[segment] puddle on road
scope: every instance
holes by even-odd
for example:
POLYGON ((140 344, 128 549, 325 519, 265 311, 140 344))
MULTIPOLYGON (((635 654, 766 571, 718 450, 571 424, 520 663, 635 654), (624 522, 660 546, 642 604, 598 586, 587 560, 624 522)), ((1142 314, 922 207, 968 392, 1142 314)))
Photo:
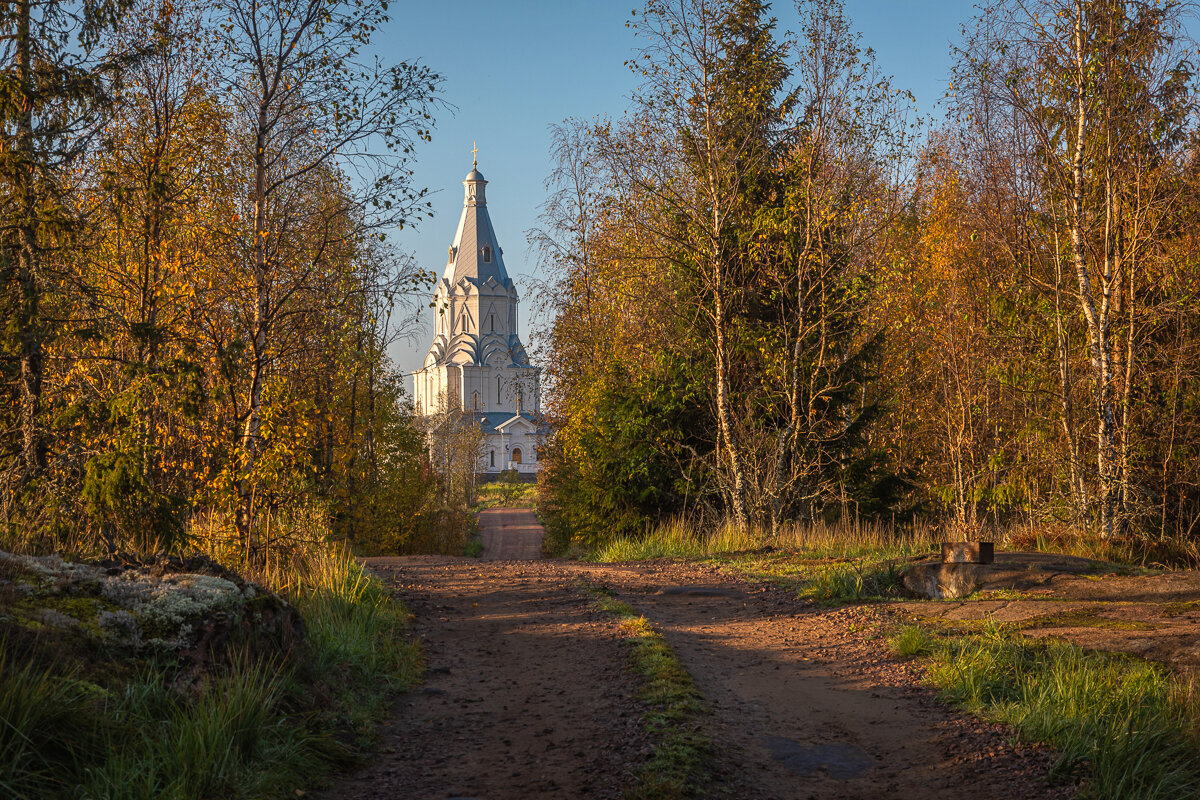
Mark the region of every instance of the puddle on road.
POLYGON ((763 738, 772 757, 798 776, 805 777, 823 770, 831 777, 840 780, 850 780, 861 776, 874 765, 874 760, 861 747, 846 743, 832 743, 813 745, 805 745, 783 737, 767 736, 763 738))

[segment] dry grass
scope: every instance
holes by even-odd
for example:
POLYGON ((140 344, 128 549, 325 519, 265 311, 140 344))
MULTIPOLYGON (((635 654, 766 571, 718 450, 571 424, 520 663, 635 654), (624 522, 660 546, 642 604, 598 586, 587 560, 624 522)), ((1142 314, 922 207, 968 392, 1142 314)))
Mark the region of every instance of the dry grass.
POLYGON ((995 541, 999 550, 1054 553, 1144 567, 1200 568, 1200 547, 1193 541, 1134 534, 1106 540, 1087 530, 1063 524, 1016 523, 1000 530, 976 531, 969 536, 948 523, 921 520, 905 525, 850 519, 829 523, 819 520, 811 524, 791 523, 774 532, 764 528, 741 528, 727 520, 710 530, 702 530, 688 518, 671 518, 640 536, 618 538, 594 550, 588 559, 603 562, 669 557, 684 558, 710 558, 772 549, 783 550, 808 559, 893 559, 934 552, 942 542, 975 538, 995 541))
POLYGON ((909 527, 857 520, 834 523, 816 522, 810 525, 791 523, 775 532, 762 528, 742 528, 727 520, 709 532, 700 531, 695 524, 684 518, 674 518, 661 524, 642 537, 619 538, 598 549, 591 559, 603 562, 667 557, 704 558, 772 549, 792 551, 813 559, 877 557, 900 557, 934 550, 945 537, 935 526, 919 524, 909 527))

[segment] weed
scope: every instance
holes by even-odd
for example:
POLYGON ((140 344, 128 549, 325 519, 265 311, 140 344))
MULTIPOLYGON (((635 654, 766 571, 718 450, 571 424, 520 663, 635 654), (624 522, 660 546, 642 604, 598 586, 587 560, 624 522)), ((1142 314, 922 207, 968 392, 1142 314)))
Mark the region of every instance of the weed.
POLYGON ((925 629, 910 625, 902 628, 900 632, 891 639, 891 645, 894 652, 897 656, 905 658, 927 655, 933 651, 934 645, 934 639, 925 629))

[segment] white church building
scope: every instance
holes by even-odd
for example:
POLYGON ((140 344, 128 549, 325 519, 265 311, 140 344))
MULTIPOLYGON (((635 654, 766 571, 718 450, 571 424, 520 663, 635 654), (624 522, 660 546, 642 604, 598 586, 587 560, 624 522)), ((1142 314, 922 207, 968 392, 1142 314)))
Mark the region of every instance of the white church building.
POLYGON ((414 373, 414 391, 417 413, 429 416, 456 407, 479 423, 485 439, 478 472, 494 475, 505 469, 513 469, 530 479, 540 470, 539 450, 544 432, 540 428, 539 369, 530 365, 518 332, 518 293, 504 266, 503 255, 490 219, 485 194, 486 181, 475 163, 464 181, 465 195, 463 209, 442 276, 435 291, 436 326, 434 339, 421 369, 414 373))

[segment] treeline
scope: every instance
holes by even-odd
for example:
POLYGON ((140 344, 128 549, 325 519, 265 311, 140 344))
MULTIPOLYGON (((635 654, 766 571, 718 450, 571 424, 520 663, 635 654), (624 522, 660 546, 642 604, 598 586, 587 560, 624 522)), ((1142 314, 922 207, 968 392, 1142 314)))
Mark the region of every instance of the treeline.
POLYGON ((799 2, 799 29, 783 32, 759 0, 652 0, 631 22, 644 48, 631 63, 642 82, 627 113, 617 120, 569 121, 555 129, 555 169, 543 229, 535 235, 552 276, 544 300, 557 315, 544 348, 551 409, 559 430, 543 477, 545 504, 560 538, 596 541, 671 515, 771 528, 821 518, 941 519, 965 536, 1013 524, 1058 525, 1097 536, 1200 536, 1200 281, 1197 98, 1186 4, 1125 0, 993 0, 979 7, 958 48, 943 122, 917 126, 911 95, 893 87, 836 2, 799 2))
POLYGON ((440 547, 444 489, 422 460, 423 444, 386 349, 413 330, 412 292, 426 287, 426 276, 386 242, 384 231, 428 215, 424 192, 409 182, 414 144, 429 137, 433 112, 440 107, 440 78, 421 64, 384 65, 365 53, 372 33, 387 20, 384 4, 318 0, 120 0, 113 2, 43 0, 5 4, 0 11, 3 141, 0 157, 0 272, 3 310, 0 490, 5 546, 45 550, 157 550, 179 548, 204 530, 207 546, 256 560, 289 536, 329 531, 367 550, 440 547))

